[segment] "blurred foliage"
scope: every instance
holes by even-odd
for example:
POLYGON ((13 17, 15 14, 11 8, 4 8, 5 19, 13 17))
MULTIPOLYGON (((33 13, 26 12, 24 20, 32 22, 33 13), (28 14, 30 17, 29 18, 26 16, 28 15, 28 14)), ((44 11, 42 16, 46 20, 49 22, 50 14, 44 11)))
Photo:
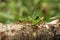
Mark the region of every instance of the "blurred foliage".
POLYGON ((46 21, 47 21, 47 22, 51 20, 50 18, 52 17, 56 17, 54 16, 59 17, 60 17, 60 0, 0 0, 0 22, 5 23, 18 22, 19 20, 24 21, 32 21, 33 24, 35 24, 41 21, 42 21, 42 18, 45 18, 43 20, 46 21))

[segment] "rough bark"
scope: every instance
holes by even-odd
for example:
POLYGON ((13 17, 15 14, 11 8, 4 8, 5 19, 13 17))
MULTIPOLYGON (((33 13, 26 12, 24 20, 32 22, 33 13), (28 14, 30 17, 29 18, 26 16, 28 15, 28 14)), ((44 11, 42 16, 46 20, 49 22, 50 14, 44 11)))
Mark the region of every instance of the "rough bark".
MULTIPOLYGON (((6 29, 6 31, 2 31, 2 30, 0 30, 0 40, 60 40, 60 24, 58 23, 58 25, 57 24, 50 24, 48 25, 49 28, 44 27, 44 25, 42 27, 40 26, 38 27, 38 26, 31 26, 31 25, 26 26, 25 24, 24 26, 21 26, 21 24, 19 24, 20 25, 18 28, 18 24, 13 24, 14 27, 15 27, 15 25, 16 25, 17 28, 16 29, 13 28, 13 29, 11 29, 9 30, 9 28, 8 29, 6 29), (21 27, 20 26, 21 26, 21 27), (20 27, 20 28, 19 27, 20 27), (22 27, 22 28, 21 28, 22 27)), ((8 25, 6 28, 9 27, 8 25)), ((4 26, 6 26, 6 24, 4 26)), ((10 23, 9 25, 11 25, 10 23)), ((0 26, 1 28, 2 26, 0 26)), ((11 26, 10 27, 12 28, 11 26)), ((0 28, 0 29, 2 29, 0 28)), ((42 25, 42 24, 41 24, 42 25)), ((45 25, 46 25, 46 24, 45 25)))

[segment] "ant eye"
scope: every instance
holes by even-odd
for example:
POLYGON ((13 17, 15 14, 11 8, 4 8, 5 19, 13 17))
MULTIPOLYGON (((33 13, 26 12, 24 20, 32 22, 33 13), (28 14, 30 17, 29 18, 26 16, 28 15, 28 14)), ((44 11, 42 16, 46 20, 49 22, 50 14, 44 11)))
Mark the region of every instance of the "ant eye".
POLYGON ((40 17, 37 16, 35 20, 36 20, 40 17))

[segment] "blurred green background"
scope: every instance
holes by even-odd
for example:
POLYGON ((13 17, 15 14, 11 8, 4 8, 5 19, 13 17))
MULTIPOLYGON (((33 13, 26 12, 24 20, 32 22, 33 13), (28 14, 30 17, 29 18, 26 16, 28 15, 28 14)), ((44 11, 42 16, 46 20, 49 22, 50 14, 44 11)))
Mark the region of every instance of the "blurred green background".
POLYGON ((44 21, 48 21, 46 22, 50 21, 50 18, 53 17, 60 17, 60 0, 0 0, 0 22, 5 23, 12 23, 20 21, 18 20, 23 21, 33 21, 31 22, 36 23, 43 20, 44 18, 44 21))

